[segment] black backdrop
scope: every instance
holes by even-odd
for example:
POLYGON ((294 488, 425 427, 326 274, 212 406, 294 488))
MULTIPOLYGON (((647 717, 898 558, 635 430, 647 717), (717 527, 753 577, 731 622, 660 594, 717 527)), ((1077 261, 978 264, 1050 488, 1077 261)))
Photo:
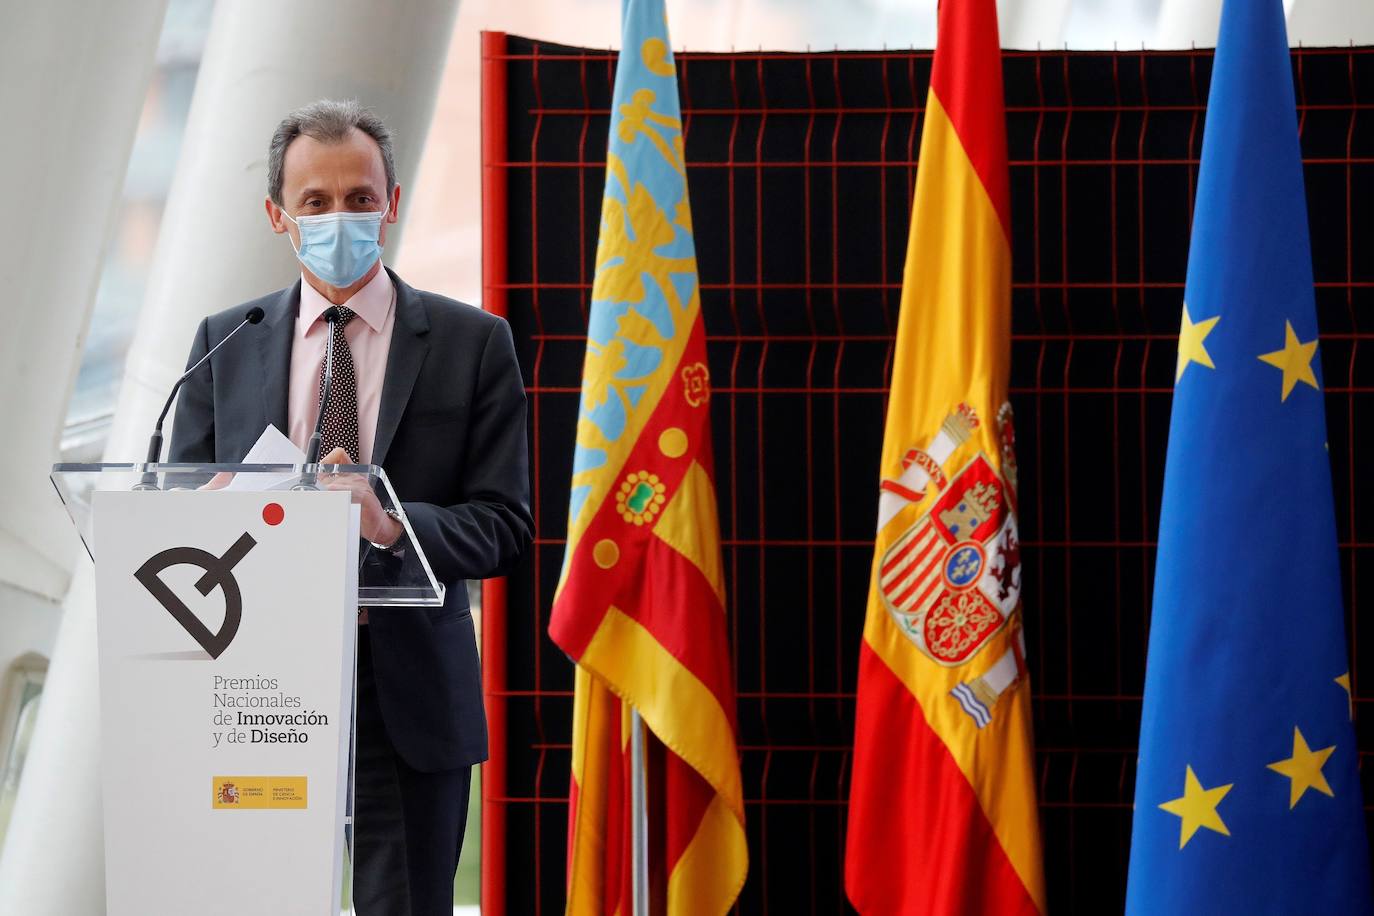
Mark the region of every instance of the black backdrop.
MULTIPOLYGON (((930 53, 679 54, 690 186, 714 391, 712 411, 749 826, 751 874, 737 909, 747 913, 844 913, 842 866, 853 695, 876 510, 879 450, 930 53)), ((1004 62, 1011 167, 1014 271, 1012 399, 1018 424, 1026 617, 1035 699, 1037 766, 1050 903, 1055 912, 1119 910, 1124 893, 1155 538, 1190 221, 1212 56, 1196 53, 1007 53, 1004 62)), ((484 165, 500 172, 508 200, 508 224, 483 242, 505 260, 507 305, 530 397, 537 545, 509 588, 504 704, 509 732, 492 761, 505 772, 506 902, 508 913, 562 912, 572 668, 544 633, 563 549, 573 433, 602 183, 614 55, 509 37, 505 55, 507 157, 484 165)), ((1374 607, 1374 579, 1363 563, 1374 543, 1374 484, 1357 472, 1370 459, 1374 377, 1374 49, 1305 50, 1295 54, 1333 464, 1357 703, 1365 703, 1362 674, 1374 660, 1358 640, 1359 609, 1374 607)), ((1374 737, 1361 720, 1362 761, 1374 737)))

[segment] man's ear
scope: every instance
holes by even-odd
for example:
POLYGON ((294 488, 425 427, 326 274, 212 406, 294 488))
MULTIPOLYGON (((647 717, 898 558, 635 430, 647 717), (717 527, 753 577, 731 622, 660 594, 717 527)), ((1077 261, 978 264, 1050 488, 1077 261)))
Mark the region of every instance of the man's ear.
POLYGON ((271 226, 274 233, 280 234, 288 232, 288 225, 282 209, 267 195, 264 199, 265 210, 271 226))
POLYGON ((387 209, 387 214, 383 221, 379 231, 378 242, 384 247, 386 243, 388 224, 395 224, 398 220, 398 209, 401 197, 401 186, 398 184, 393 187, 389 197, 389 205, 387 209))

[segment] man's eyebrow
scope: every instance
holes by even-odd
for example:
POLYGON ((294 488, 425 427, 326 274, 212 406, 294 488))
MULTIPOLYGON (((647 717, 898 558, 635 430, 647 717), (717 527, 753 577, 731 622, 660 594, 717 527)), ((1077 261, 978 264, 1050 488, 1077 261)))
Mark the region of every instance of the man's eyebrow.
MULTIPOLYGON (((370 184, 366 184, 352 187, 345 193, 345 197, 351 197, 357 194, 364 193, 379 197, 382 193, 376 187, 370 184)), ((297 197, 298 202, 302 202, 315 196, 328 197, 330 192, 320 188, 309 187, 302 190, 297 197)))

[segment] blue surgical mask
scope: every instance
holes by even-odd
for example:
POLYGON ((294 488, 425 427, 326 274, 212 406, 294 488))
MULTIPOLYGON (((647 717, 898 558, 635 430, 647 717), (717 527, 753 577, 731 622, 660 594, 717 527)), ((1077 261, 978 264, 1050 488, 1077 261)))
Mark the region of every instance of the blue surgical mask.
POLYGON ((301 241, 298 249, 292 241, 299 261, 316 276, 334 288, 346 288, 357 282, 381 256, 379 241, 381 224, 389 209, 389 201, 385 210, 376 212, 354 212, 344 211, 302 216, 297 220, 282 212, 297 225, 301 241))

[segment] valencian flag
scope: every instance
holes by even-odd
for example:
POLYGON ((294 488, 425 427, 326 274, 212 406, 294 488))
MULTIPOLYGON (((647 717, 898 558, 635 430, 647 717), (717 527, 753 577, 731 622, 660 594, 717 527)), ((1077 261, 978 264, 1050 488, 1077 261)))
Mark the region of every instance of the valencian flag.
POLYGON ((549 635, 576 663, 568 875, 568 913, 632 916, 630 710, 638 710, 648 731, 646 774, 651 912, 687 915, 726 913, 736 898, 747 873, 747 852, 709 424, 710 386, 687 186, 678 89, 662 0, 623 0, 623 42, 614 86, 607 168, 571 484, 568 542, 549 635))
POLYGON ((882 457, 878 528, 859 671, 856 731, 846 858, 846 889, 861 913, 1032 913, 1044 911, 1038 816, 1033 780, 1030 693, 1024 654, 1013 426, 1007 395, 1010 339, 1010 251, 1008 169, 995 0, 944 0, 924 122, 882 457))
POLYGON ((1207 111, 1180 334, 1164 488, 1137 777, 1127 908, 1130 913, 1370 913, 1372 905, 1352 709, 1298 124, 1282 0, 1228 0, 1224 7, 1207 111))

